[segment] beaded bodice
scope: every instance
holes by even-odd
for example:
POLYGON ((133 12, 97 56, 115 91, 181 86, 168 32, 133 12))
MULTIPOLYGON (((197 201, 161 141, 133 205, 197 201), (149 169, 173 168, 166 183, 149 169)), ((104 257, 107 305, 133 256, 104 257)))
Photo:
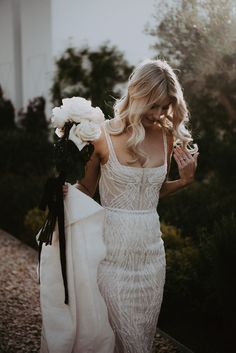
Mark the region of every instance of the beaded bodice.
POLYGON ((164 164, 158 167, 148 167, 150 168, 128 166, 121 164, 118 160, 108 129, 109 120, 105 121, 103 126, 109 151, 109 156, 108 160, 105 164, 101 164, 101 174, 99 182, 99 188, 101 204, 103 207, 130 210, 149 210, 154 209, 157 207, 159 199, 159 193, 166 176, 167 170, 167 141, 166 134, 163 128, 163 136, 165 159, 164 164))

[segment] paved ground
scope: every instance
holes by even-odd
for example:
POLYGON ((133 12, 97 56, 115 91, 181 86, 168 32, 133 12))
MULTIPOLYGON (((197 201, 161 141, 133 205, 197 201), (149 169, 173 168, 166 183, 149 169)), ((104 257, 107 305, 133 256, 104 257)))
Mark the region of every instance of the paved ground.
POLYGON ((39 293, 36 274, 37 258, 37 252, 10 235, 0 230, 0 259, 1 263, 0 268, 0 353, 11 353, 26 352, 33 353, 39 351, 40 339, 40 334, 41 320, 39 302, 39 293))
MULTIPOLYGON (((32 353, 39 352, 40 342, 41 319, 39 301, 39 286, 37 280, 36 270, 37 264, 37 252, 9 234, 0 230, 0 310, 0 353, 32 353)), ((184 351, 177 347, 170 340, 157 332, 155 339, 155 347, 153 353, 181 353, 184 351)))

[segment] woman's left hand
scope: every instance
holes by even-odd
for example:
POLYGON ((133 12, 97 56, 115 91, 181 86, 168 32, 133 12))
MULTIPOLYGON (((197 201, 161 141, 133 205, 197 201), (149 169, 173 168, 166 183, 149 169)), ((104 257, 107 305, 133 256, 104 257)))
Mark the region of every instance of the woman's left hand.
POLYGON ((181 147, 178 146, 174 148, 174 153, 173 155, 176 162, 178 166, 179 173, 181 181, 186 185, 189 184, 194 181, 194 177, 197 166, 197 160, 199 155, 199 151, 193 155, 186 151, 181 147))

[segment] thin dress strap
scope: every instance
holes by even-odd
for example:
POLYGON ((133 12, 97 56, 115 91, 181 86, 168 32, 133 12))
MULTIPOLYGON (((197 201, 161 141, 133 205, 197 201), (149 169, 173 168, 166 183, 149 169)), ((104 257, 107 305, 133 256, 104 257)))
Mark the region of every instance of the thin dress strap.
POLYGON ((110 135, 107 129, 107 127, 109 123, 109 119, 106 119, 103 125, 104 131, 104 132, 106 139, 109 151, 109 158, 110 160, 110 156, 114 159, 112 160, 116 160, 116 156, 115 153, 111 139, 110 135))

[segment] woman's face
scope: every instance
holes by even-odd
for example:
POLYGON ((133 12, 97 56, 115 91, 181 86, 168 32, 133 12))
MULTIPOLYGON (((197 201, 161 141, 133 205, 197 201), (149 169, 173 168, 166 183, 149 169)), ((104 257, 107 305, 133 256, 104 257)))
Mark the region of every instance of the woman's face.
POLYGON ((158 103, 154 104, 153 105, 150 109, 143 114, 141 118, 141 121, 144 127, 150 128, 151 127, 155 127, 155 124, 157 124, 159 120, 162 115, 166 114, 171 104, 172 103, 170 98, 167 97, 162 103, 160 106, 158 103))

